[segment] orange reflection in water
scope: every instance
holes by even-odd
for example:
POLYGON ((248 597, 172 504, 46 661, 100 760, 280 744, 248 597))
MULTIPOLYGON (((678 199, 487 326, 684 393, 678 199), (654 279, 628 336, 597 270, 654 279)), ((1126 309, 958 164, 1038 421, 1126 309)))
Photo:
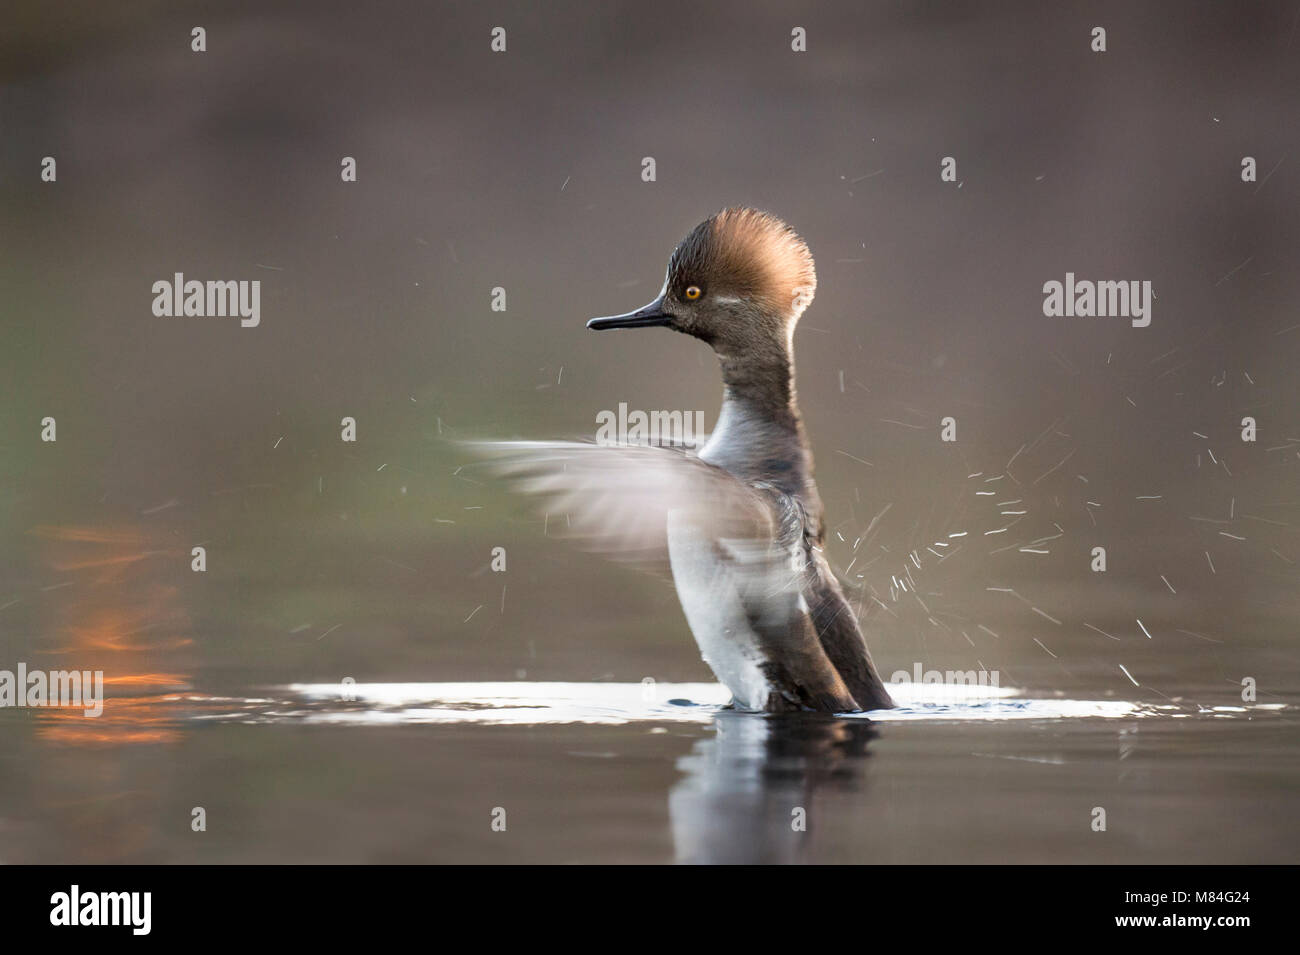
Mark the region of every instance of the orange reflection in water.
POLYGON ((29 532, 44 544, 46 566, 61 576, 43 596, 49 609, 49 639, 37 651, 54 659, 50 668, 103 671, 104 699, 100 716, 86 717, 84 706, 45 707, 34 711, 39 738, 65 743, 104 745, 175 742, 183 738, 178 704, 182 698, 168 693, 190 685, 185 649, 192 647, 191 620, 177 582, 189 571, 188 550, 164 541, 162 531, 137 526, 41 526, 29 532), (113 695, 114 690, 146 695, 113 695))
POLYGON ((169 695, 130 697, 113 697, 106 700, 101 716, 88 718, 81 707, 48 707, 39 711, 36 734, 39 738, 65 743, 110 745, 179 742, 184 735, 178 724, 178 713, 175 707, 181 697, 169 695))

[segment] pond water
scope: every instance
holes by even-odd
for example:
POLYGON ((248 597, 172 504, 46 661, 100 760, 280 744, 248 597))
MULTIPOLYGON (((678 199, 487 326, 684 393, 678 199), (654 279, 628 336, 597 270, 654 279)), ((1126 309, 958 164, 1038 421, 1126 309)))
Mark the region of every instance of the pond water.
POLYGON ((3 725, 4 862, 1061 862, 1281 862, 1293 859, 1300 825, 1288 808, 1300 776, 1296 755, 1297 709, 1283 704, 1233 706, 1028 696, 1017 690, 896 685, 897 710, 868 717, 766 716, 729 711, 725 688, 711 684, 501 683, 302 685, 263 687, 244 695, 171 692, 112 700, 89 732, 86 720, 51 710, 10 712, 3 725), (191 830, 195 806, 204 809, 206 831, 191 830), (1091 828, 1097 806, 1106 809, 1106 831, 1091 828))

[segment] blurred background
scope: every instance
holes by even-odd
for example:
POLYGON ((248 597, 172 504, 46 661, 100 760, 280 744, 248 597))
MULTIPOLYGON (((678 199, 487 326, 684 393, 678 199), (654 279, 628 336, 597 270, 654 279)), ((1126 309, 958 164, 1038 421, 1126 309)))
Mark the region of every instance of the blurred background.
MULTIPOLYGON (((302 6, 261 2, 9 4, 0 48, 0 665, 100 668, 124 700, 141 688, 231 689, 283 682, 516 680, 708 681, 669 583, 614 567, 551 538, 545 519, 476 472, 454 438, 589 437, 603 408, 702 410, 711 428, 721 396, 715 359, 701 343, 663 331, 592 336, 586 318, 639 307, 657 293, 670 249, 697 222, 728 203, 765 207, 801 231, 816 255, 820 288, 796 335, 799 391, 832 533, 827 552, 871 616, 869 642, 882 671, 985 668, 1036 694, 1232 703, 1250 675, 1262 701, 1296 701, 1300 476, 1300 215, 1300 8, 1295 3, 657 4, 325 2, 302 6), (1045 318, 1042 285, 1069 272, 1083 279, 1150 280, 1156 297, 1148 329, 1118 318, 1045 318), (197 279, 261 280, 261 322, 153 316, 151 285, 178 272, 197 279), (207 548, 207 572, 190 572, 190 549, 207 548), (57 183, 40 181, 42 157, 57 158, 57 183), (342 157, 356 157, 358 182, 340 181, 342 157), (341 417, 357 419, 357 442, 340 441, 341 417), (957 442, 938 440, 943 417, 957 419, 957 442), (488 569, 495 546, 507 548, 507 573, 488 569), (43 417, 57 419, 57 443, 39 440, 43 417), (492 27, 506 27, 507 52, 490 51, 492 27), (956 158, 958 183, 940 181, 944 156, 956 158), (1095 546, 1107 548, 1107 572, 1089 571, 1095 546), (793 27, 807 29, 807 53, 791 52, 793 27), (1241 441, 1242 417, 1258 421, 1258 441, 1241 441), (1092 27, 1106 28, 1107 52, 1091 51, 1092 27), (206 28, 207 52, 191 52, 194 26, 206 28), (1257 159, 1257 182, 1241 181, 1244 156, 1257 159), (655 157, 657 181, 641 181, 642 157, 655 157), (493 288, 506 289, 508 310, 491 310, 493 288), (916 593, 892 587, 909 567, 916 593)), ((45 733, 176 742, 144 707, 126 727, 42 726, 45 733)))

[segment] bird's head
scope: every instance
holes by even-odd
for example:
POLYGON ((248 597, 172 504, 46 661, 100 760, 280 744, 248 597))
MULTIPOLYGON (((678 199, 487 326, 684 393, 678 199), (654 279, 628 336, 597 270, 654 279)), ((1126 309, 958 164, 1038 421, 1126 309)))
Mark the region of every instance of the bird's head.
POLYGON ((816 286, 815 264, 806 243, 788 226, 774 215, 748 208, 727 208, 699 224, 681 241, 670 258, 664 287, 654 301, 634 312, 589 320, 588 328, 599 329, 663 326, 691 335, 710 344, 720 356, 736 358, 768 352, 774 347, 787 352, 796 322, 813 298, 816 286))

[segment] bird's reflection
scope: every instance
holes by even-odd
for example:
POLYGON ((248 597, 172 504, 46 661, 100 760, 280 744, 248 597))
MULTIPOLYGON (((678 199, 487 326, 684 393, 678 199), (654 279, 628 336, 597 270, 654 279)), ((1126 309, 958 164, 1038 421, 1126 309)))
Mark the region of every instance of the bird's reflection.
POLYGON ((679 863, 735 864, 800 862, 805 859, 816 821, 816 796, 826 787, 852 792, 864 788, 869 744, 878 732, 865 718, 842 719, 814 714, 765 716, 727 711, 717 715, 715 736, 697 742, 690 753, 678 759, 678 768, 686 775, 669 793, 669 808, 676 858, 679 863))

